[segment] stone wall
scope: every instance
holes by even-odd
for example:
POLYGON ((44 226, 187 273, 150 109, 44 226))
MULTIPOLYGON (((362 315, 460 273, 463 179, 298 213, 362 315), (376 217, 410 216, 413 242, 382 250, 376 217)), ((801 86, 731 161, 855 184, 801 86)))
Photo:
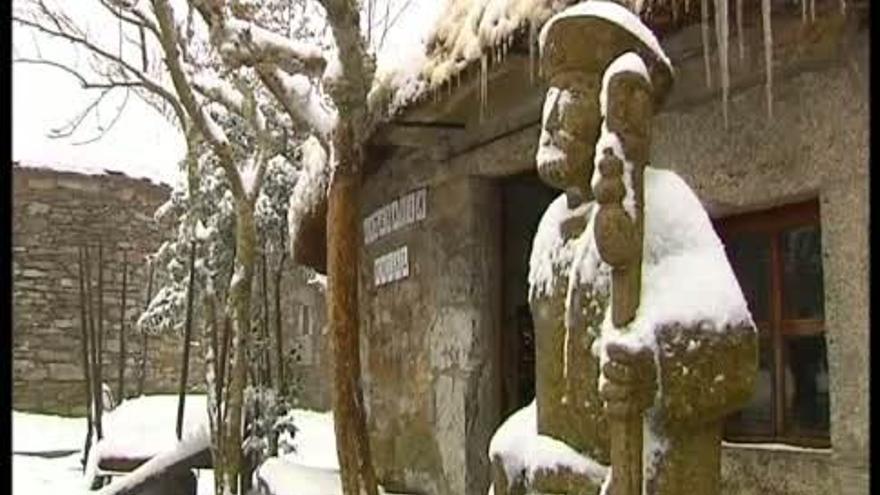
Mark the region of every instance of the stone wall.
POLYGON ((777 81, 774 90, 774 118, 767 119, 763 86, 754 86, 732 94, 730 109, 730 129, 724 130, 720 104, 715 100, 696 107, 676 107, 656 117, 654 129, 654 154, 657 165, 674 169, 685 178, 714 216, 756 210, 818 197, 821 218, 825 303, 825 323, 831 397, 831 449, 821 452, 727 448, 723 459, 726 493, 800 494, 839 493, 867 493, 868 476, 869 293, 868 108, 868 32, 862 31, 840 48, 840 58, 818 70, 808 71, 777 81))
MULTIPOLYGON (((100 238, 104 254, 104 336, 103 379, 117 395, 123 254, 127 253, 129 270, 127 283, 125 397, 138 394, 145 340, 133 327, 145 304, 149 276, 144 257, 154 252, 163 239, 160 227, 153 219, 154 210, 168 199, 169 188, 120 175, 93 176, 16 166, 13 170, 13 408, 67 414, 83 414, 86 408, 82 365, 78 264, 78 247, 87 243, 92 247, 93 280, 97 283, 97 245, 100 238)), ((300 357, 288 378, 300 393, 299 406, 323 410, 330 408, 328 339, 321 339, 325 325, 323 290, 307 283, 308 274, 288 264, 282 276, 282 311, 284 351, 300 357), (303 319, 303 306, 309 314, 303 319)), ((171 334, 147 337, 143 393, 178 393, 182 355, 182 335, 171 334)), ((189 391, 204 391, 204 363, 197 323, 193 330, 188 387, 189 391)), ((154 294, 159 284, 158 274, 154 281, 154 294)))
POLYGON ((367 181, 362 209, 364 217, 390 201, 420 187, 426 187, 426 218, 366 245, 361 253, 362 346, 366 403, 377 474, 386 488, 392 491, 411 491, 416 487, 423 493, 475 493, 486 486, 489 471, 484 449, 498 419, 499 395, 497 387, 496 344, 499 311, 500 208, 497 188, 486 179, 464 177, 433 183, 411 182, 405 174, 388 179, 406 165, 399 164, 378 173, 367 181), (374 280, 374 260, 405 245, 408 253, 408 274, 403 279, 376 287, 374 280))
MULTIPOLYGON (((148 274, 145 257, 156 249, 161 241, 159 227, 151 217, 155 209, 167 200, 170 190, 166 187, 120 175, 91 176, 45 169, 14 167, 13 175, 13 405, 16 409, 63 413, 82 413, 85 409, 85 392, 82 365, 78 262, 78 247, 87 244, 92 247, 93 280, 97 282, 97 244, 102 242, 104 261, 104 337, 103 378, 116 395, 118 378, 123 254, 127 253, 129 272, 127 282, 125 396, 137 393, 144 339, 134 330, 134 322, 145 305, 148 274)), ((175 392, 178 386, 181 352, 180 337, 168 336, 148 338, 144 393, 175 392)), ((194 364, 189 386, 197 387, 201 382, 200 366, 194 364)), ((199 363, 201 353, 193 349, 193 363, 199 363)), ((95 288, 94 304, 97 312, 97 292, 95 288)))
MULTIPOLYGON (((826 321, 831 387, 831 450, 804 450, 775 445, 723 447, 722 474, 725 493, 807 494, 867 492, 868 371, 868 92, 867 29, 824 17, 816 24, 801 28, 800 18, 775 22, 774 119, 767 119, 764 95, 760 23, 747 24, 747 52, 742 62, 732 63, 732 88, 728 128, 723 123, 719 87, 705 88, 698 26, 663 40, 677 69, 676 87, 666 107, 655 119, 652 155, 655 166, 674 169, 686 179, 713 216, 762 209, 818 196, 821 209, 826 321)), ((505 107, 490 96, 491 118, 472 128, 472 118, 457 143, 396 153, 365 181, 361 211, 362 219, 401 194, 428 186, 428 218, 365 246, 361 252, 362 341, 365 388, 374 458, 380 479, 389 489, 434 494, 484 494, 488 484, 486 452, 490 435, 500 422, 497 392, 501 387, 495 341, 498 337, 499 280, 495 273, 501 256, 497 243, 498 207, 497 178, 533 171, 541 106, 532 104, 543 90, 537 86, 505 107), (373 286, 373 262, 378 256, 408 245, 409 277, 378 288, 373 286)), ((528 64, 511 56, 508 64, 528 64)))
POLYGON ((286 376, 286 381, 294 386, 297 392, 297 407, 325 411, 330 410, 332 406, 332 395, 333 363, 330 337, 326 323, 326 309, 325 294, 322 282, 314 281, 314 274, 306 269, 296 267, 288 267, 282 275, 282 295, 281 299, 283 352, 288 355, 294 354, 295 358, 291 376, 286 376))

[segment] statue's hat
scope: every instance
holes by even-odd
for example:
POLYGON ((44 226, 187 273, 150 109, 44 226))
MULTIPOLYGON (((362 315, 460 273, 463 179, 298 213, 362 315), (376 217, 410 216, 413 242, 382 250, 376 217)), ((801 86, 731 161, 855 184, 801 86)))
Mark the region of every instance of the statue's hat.
POLYGON ((672 65, 653 33, 632 11, 612 1, 590 0, 572 6, 551 17, 543 26, 539 39, 543 77, 548 79, 561 72, 573 70, 596 72, 600 77, 609 64, 620 55, 630 51, 637 53, 644 61, 651 78, 656 105, 661 105, 672 84, 673 74, 672 65))

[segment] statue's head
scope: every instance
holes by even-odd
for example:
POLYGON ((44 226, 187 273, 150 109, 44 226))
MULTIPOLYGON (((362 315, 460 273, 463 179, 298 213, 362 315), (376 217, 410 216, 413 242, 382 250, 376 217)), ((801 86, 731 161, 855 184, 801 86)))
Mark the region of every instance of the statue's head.
POLYGON ((544 103, 541 132, 536 159, 539 176, 550 185, 566 191, 576 190, 584 199, 591 196, 589 180, 592 175, 594 148, 599 135, 602 118, 599 106, 599 95, 603 73, 610 63, 623 53, 634 51, 643 58, 651 75, 655 106, 659 106, 671 86, 672 68, 653 34, 634 14, 621 5, 609 1, 591 0, 565 9, 546 22, 540 34, 540 49, 542 73, 549 86, 544 103))
POLYGON ((544 101, 541 132, 536 159, 537 170, 542 180, 554 187, 571 192, 575 190, 583 196, 589 194, 589 178, 592 174, 593 149, 599 134, 600 119, 598 94, 601 74, 575 70, 553 71, 549 78, 549 86, 544 101))

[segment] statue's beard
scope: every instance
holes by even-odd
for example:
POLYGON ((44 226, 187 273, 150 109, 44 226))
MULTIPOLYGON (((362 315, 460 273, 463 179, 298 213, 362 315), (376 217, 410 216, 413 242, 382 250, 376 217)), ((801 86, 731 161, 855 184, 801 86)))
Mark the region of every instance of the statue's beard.
POLYGON ((555 187, 562 189, 568 187, 566 179, 566 170, 568 166, 568 155, 563 147, 560 147, 558 142, 550 138, 547 132, 542 130, 542 133, 536 155, 536 164, 539 174, 546 182, 555 187))

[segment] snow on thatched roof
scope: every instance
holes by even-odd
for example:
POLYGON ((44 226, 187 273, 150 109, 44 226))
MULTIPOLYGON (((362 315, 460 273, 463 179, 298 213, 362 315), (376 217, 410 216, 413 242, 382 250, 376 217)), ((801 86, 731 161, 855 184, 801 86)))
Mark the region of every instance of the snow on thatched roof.
MULTIPOLYGON (((457 85, 462 72, 480 61, 481 79, 485 80, 488 69, 496 60, 503 60, 514 42, 527 38, 530 57, 537 57, 537 39, 541 26, 555 14, 582 1, 576 0, 448 0, 428 38, 423 56, 410 60, 380 76, 380 84, 392 93, 389 111, 393 115, 443 88, 457 85)), ((677 17, 699 9, 702 27, 702 42, 704 47, 709 47, 712 30, 718 48, 718 60, 725 124, 727 121, 727 104, 729 96, 729 62, 730 24, 736 25, 735 38, 742 45, 742 0, 736 0, 734 7, 728 0, 675 1, 663 0, 611 0, 650 20, 658 11, 667 10, 677 17)), ((773 42, 771 22, 771 4, 778 0, 759 0, 764 44, 764 63, 767 68, 773 67, 773 42)), ((768 116, 772 116, 772 71, 767 71, 765 83, 768 103, 768 116)), ((707 83, 711 80, 711 62, 708 48, 704 52, 707 83)), ((841 14, 846 11, 847 0, 838 0, 841 14)), ((481 99, 485 99, 485 81, 481 81, 481 99)), ((806 22, 807 0, 801 0, 804 6, 804 22, 806 22)), ((814 9, 815 0, 810 0, 810 10, 814 9)), ((585 0, 588 3, 601 0, 585 0)))
POLYGON ((578 0, 448 0, 429 35, 423 56, 418 60, 409 61, 405 67, 394 68, 384 76, 384 84, 389 85, 394 93, 391 104, 391 114, 397 113, 410 104, 417 102, 443 86, 457 81, 463 71, 480 59, 484 71, 493 60, 503 58, 517 37, 529 34, 530 48, 536 48, 538 27, 555 13, 560 11, 578 0))
MULTIPOLYGON (((391 112, 396 113, 412 103, 419 101, 436 90, 450 84, 456 84, 462 72, 477 62, 481 62, 481 71, 486 72, 490 65, 505 58, 515 41, 527 38, 530 56, 537 57, 537 38, 541 26, 555 14, 581 0, 449 0, 439 16, 427 40, 423 59, 410 62, 406 68, 397 68, 395 73, 386 74, 384 82, 392 87, 395 93, 392 99, 391 112)), ((618 2, 639 13, 646 3, 642 0, 622 0, 618 2)))

